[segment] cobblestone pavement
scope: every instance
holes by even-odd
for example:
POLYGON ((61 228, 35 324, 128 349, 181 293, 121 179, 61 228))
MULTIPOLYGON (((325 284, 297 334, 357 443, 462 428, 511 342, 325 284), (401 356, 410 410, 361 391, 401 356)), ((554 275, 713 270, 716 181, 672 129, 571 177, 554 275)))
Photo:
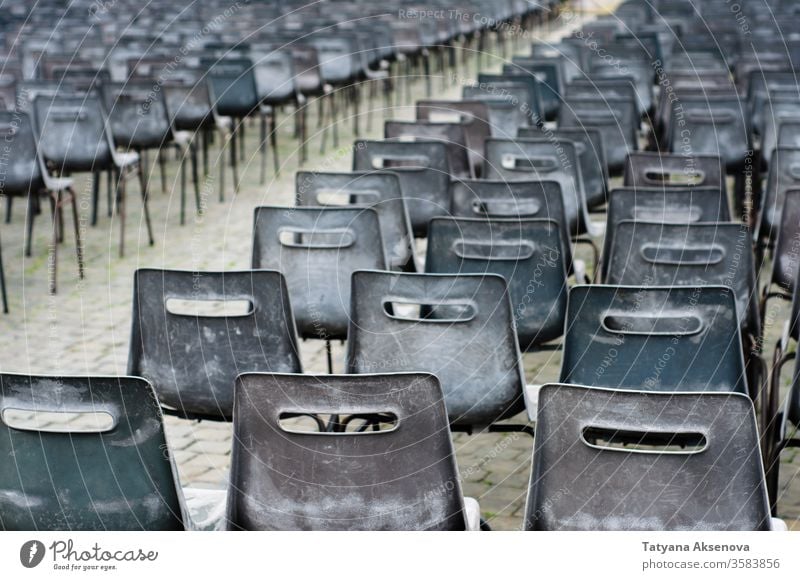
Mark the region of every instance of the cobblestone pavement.
MULTIPOLYGON (((200 186, 205 212, 197 217, 190 213, 185 226, 179 225, 180 182, 178 161, 170 155, 167 192, 162 191, 157 171, 150 175, 151 205, 156 244, 149 248, 135 185, 129 193, 126 256, 118 259, 118 221, 102 215, 96 228, 88 224, 91 184, 83 179, 78 181, 81 209, 81 229, 85 242, 86 280, 78 281, 69 216, 64 244, 59 248, 59 293, 53 297, 47 293, 49 217, 45 212, 37 218, 32 259, 23 255, 24 203, 16 199, 11 223, 0 228, 10 296, 11 314, 0 317, 0 370, 5 372, 125 374, 128 354, 133 271, 140 267, 223 270, 249 267, 253 207, 263 204, 292 205, 298 152, 293 134, 292 110, 279 116, 281 175, 269 174, 267 185, 259 185, 260 157, 255 146, 258 127, 248 126, 241 192, 234 195, 229 184, 224 202, 218 202, 219 149, 213 149, 211 173, 200 186)), ((530 470, 532 439, 525 434, 455 434, 454 441, 465 494, 479 499, 483 514, 494 529, 517 529, 521 526, 530 470)), ((167 417, 167 434, 183 485, 216 488, 225 486, 229 462, 231 431, 229 424, 185 421, 167 417)), ((339 121, 339 147, 329 147, 324 155, 318 153, 322 135, 316 124, 316 104, 309 103, 310 125, 317 132, 310 137, 308 169, 349 170, 351 161, 352 124, 347 115, 339 121)), ((372 106, 372 126, 360 136, 380 138, 384 118, 413 118, 413 103, 424 96, 424 82, 414 81, 409 102, 395 103, 386 111, 378 97, 360 111, 362 128, 372 106)), ((784 453, 781 477, 783 494, 779 507, 786 518, 800 518, 800 464, 793 449, 784 453)), ((524 355, 527 382, 538 384, 558 379, 560 353, 542 352, 524 355)), ((469 59, 468 68, 433 79, 434 98, 459 98, 461 79, 475 78, 475 59, 469 59)), ((547 29, 520 39, 516 49, 524 53, 535 38, 551 40, 582 23, 584 15, 567 16, 547 29)), ((306 372, 325 372, 327 366, 322 342, 308 341, 300 346, 306 372)), ((786 305, 775 304, 767 326, 767 345, 773 345, 786 314, 786 305)), ((482 71, 500 70, 504 58, 484 54, 482 71)), ((334 345, 335 371, 342 371, 343 347, 334 345)))

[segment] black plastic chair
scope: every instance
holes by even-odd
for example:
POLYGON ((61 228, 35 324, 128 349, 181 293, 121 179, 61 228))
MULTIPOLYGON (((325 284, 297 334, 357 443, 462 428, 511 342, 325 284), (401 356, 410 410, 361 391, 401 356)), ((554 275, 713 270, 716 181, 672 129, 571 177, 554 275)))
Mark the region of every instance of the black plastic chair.
POLYGON ((386 263, 378 213, 370 207, 274 207, 264 206, 255 208, 252 262, 254 268, 267 268, 280 271, 285 276, 300 337, 326 340, 329 368, 332 372, 330 341, 335 339, 344 340, 347 336, 351 313, 351 278, 354 271, 364 269, 384 269, 386 263))
MULTIPOLYGON (((53 223, 53 238, 50 248, 52 268, 49 281, 51 293, 56 291, 57 251, 59 243, 63 237, 63 221, 61 217, 62 208, 69 202, 72 209, 79 277, 84 278, 83 253, 76 197, 72 180, 67 178, 55 178, 50 175, 38 151, 36 136, 28 113, 17 111, 0 111, 0 136, 6 145, 5 159, 2 184, 2 193, 10 198, 15 197, 25 197, 27 201, 25 255, 30 256, 32 252, 32 239, 34 220, 41 197, 46 196, 50 199, 53 223)), ((8 312, 7 296, 1 258, 0 259, 0 290, 2 294, 4 312, 8 312)))
POLYGON ((199 272, 168 270, 140 269, 135 272, 132 329, 127 372, 146 378, 152 383, 164 411, 179 417, 230 421, 233 411, 233 388, 235 376, 243 372, 302 372, 296 341, 296 332, 286 285, 282 275, 273 271, 199 272))
POLYGON ((574 97, 567 95, 564 100, 559 111, 558 128, 582 128, 586 126, 596 128, 602 132, 609 175, 614 176, 619 175, 623 172, 626 158, 630 152, 638 150, 638 115, 635 102, 629 99, 609 97, 603 99, 587 97, 574 97))
POLYGON ((574 238, 585 234, 594 235, 598 234, 589 217, 585 196, 584 186, 575 142, 570 140, 541 138, 535 139, 502 140, 492 139, 486 141, 486 171, 488 179, 505 179, 509 181, 539 179, 551 181, 558 181, 561 187, 570 235, 574 238))
POLYGON ((475 178, 475 170, 471 163, 467 146, 466 133, 464 126, 459 122, 454 123, 422 121, 386 121, 384 127, 384 138, 399 141, 412 141, 416 140, 429 141, 440 141, 446 145, 450 175, 455 178, 475 178))
POLYGON ((559 183, 555 181, 496 181, 480 179, 482 180, 455 180, 451 182, 451 215, 458 218, 509 219, 526 219, 537 218, 555 221, 559 226, 562 245, 562 252, 568 273, 573 274, 575 270, 571 240, 565 215, 563 197, 559 183))
POLYGON ((523 351, 531 350, 563 335, 567 296, 567 268, 562 251, 561 228, 556 221, 543 219, 506 219, 434 218, 430 225, 425 266, 426 272, 437 274, 497 274, 504 277, 508 285, 519 344, 523 351))
POLYGON ((296 206, 348 206, 370 207, 378 213, 385 254, 389 268, 416 272, 416 264, 413 233, 397 175, 390 172, 360 172, 346 173, 304 172, 296 173, 296 206))
POLYGON ((467 510, 462 496, 441 388, 435 376, 419 373, 327 375, 247 374, 237 378, 235 392, 234 439, 228 500, 228 528, 239 530, 465 530, 468 526, 467 510), (308 414, 342 416, 335 432, 314 426, 310 429, 296 417, 308 414), (368 422, 378 414, 385 422, 368 422))
POLYGON ((724 168, 719 157, 710 155, 702 155, 692 156, 680 154, 670 154, 654 152, 631 152, 628 157, 625 166, 623 181, 623 186, 637 188, 641 187, 648 188, 668 187, 673 188, 682 186, 694 188, 707 187, 713 187, 719 189, 723 192, 727 191, 724 168))
MULTIPOLYGON (((33 121, 38 138, 39 150, 47 166, 61 176, 82 172, 113 171, 118 177, 116 187, 116 207, 120 222, 120 234, 119 255, 124 256, 126 209, 126 181, 135 173, 139 175, 140 184, 145 182, 138 154, 117 152, 107 118, 100 96, 91 95, 77 96, 51 96, 39 94, 33 102, 33 121)), ((142 205, 145 218, 149 224, 146 191, 141 189, 142 205)))
POLYGON ((800 188, 800 148, 777 147, 773 153, 769 165, 769 172, 760 211, 755 237, 758 247, 762 251, 773 246, 777 237, 782 218, 781 213, 785 200, 786 190, 800 188))
POLYGON ((416 110, 416 119, 426 121, 457 121, 463 126, 471 167, 479 178, 483 173, 483 158, 485 147, 485 140, 491 137, 490 113, 486 103, 474 101, 466 101, 423 100, 417 101, 416 110))
POLYGON ((747 393, 747 383, 734 292, 723 286, 672 287, 650 286, 580 285, 570 289, 560 381, 564 382, 612 388, 660 391, 718 391, 747 393))
POLYGON ((590 210, 603 205, 607 202, 607 193, 609 178, 603 138, 601 131, 590 127, 549 129, 537 127, 524 127, 519 130, 518 135, 519 139, 542 138, 566 139, 575 142, 576 152, 579 160, 587 205, 590 210))
POLYGON ((541 388, 529 494, 526 509, 525 530, 671 530, 690 531, 735 530, 740 531, 771 530, 775 525, 770 517, 753 405, 745 396, 733 393, 662 393, 610 390, 552 383, 541 388))
POLYGON ((384 372, 429 372, 437 376, 442 386, 450 424, 456 430, 488 429, 492 431, 531 431, 528 425, 498 426, 497 421, 511 417, 525 409, 523 396, 524 380, 518 343, 513 327, 513 313, 506 281, 499 275, 404 274, 372 271, 356 271, 352 279, 352 307, 347 349, 347 371, 354 373, 369 373, 379 368, 384 372))
POLYGON ((530 126, 532 120, 530 112, 526 111, 520 103, 525 103, 529 93, 528 89, 524 84, 511 82, 493 90, 484 86, 469 86, 463 87, 462 92, 463 99, 468 102, 477 101, 485 104, 488 110, 491 134, 493 138, 510 139, 515 137, 519 128, 530 126))
POLYGON ((607 220, 604 241, 600 281, 607 279, 607 268, 616 227, 619 222, 629 220, 679 224, 714 222, 731 222, 731 215, 727 197, 718 187, 643 187, 625 187, 612 190, 607 210, 607 220))
POLYGON ((386 170, 397 174, 414 233, 418 237, 425 237, 429 221, 432 217, 447 215, 449 210, 449 190, 450 172, 446 144, 436 141, 358 141, 354 144, 353 171, 365 171, 386 170))
POLYGON ((0 451, 6 457, 13 457, 14 467, 0 472, 0 489, 6 498, 20 498, 16 501, 6 501, 0 516, 0 525, 6 531, 88 531, 183 530, 186 518, 159 407, 151 386, 142 378, 97 376, 79 377, 1 374, 0 381, 0 451), (54 414, 62 417, 56 425, 42 423, 54 414))

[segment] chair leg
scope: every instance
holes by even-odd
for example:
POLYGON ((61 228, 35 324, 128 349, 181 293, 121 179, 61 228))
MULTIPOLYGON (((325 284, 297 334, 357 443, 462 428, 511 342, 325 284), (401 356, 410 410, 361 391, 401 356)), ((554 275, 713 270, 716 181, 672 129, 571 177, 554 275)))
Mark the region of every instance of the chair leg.
POLYGON ((27 238, 25 242, 25 256, 29 258, 32 254, 33 227, 36 214, 39 192, 29 194, 26 215, 26 232, 27 238))
POLYGON ((360 110, 359 101, 361 92, 359 86, 356 81, 350 88, 352 94, 353 114, 353 133, 356 140, 359 136, 359 116, 360 110))
POLYGON ((106 174, 107 176, 107 186, 106 190, 107 198, 107 214, 110 219, 113 214, 114 202, 113 197, 115 190, 114 181, 115 173, 113 169, 109 169, 106 174))
POLYGON ((203 172, 204 176, 208 176, 209 172, 209 138, 210 132, 207 128, 202 131, 202 150, 203 172))
POLYGON ((300 156, 300 165, 303 165, 307 160, 307 107, 304 103, 300 108, 299 117, 299 122, 300 156))
POLYGON ((160 172, 162 190, 163 194, 167 192, 166 162, 165 156, 163 150, 159 149, 157 154, 158 156, 158 161, 160 172))
POLYGON ((78 266, 79 279, 84 279, 84 260, 79 218, 77 197, 73 189, 69 189, 68 194, 70 197, 72 212, 72 216, 75 235, 76 255, 78 266))
POLYGON ((219 201, 224 202, 225 173, 225 161, 224 159, 225 147, 230 147, 230 136, 226 134, 224 140, 221 145, 220 153, 218 157, 218 163, 220 175, 219 186, 219 201))
POLYGON ((181 188, 180 207, 180 225, 185 225, 185 217, 186 195, 186 164, 185 162, 186 152, 185 150, 180 161, 181 188))
POLYGON ((239 185, 238 179, 237 156, 237 134, 241 131, 243 136, 244 128, 243 119, 241 123, 236 123, 232 132, 229 145, 230 151, 230 157, 233 181, 233 185, 234 193, 238 193, 239 185))
POLYGON ((196 206, 196 211, 198 214, 202 213, 202 208, 200 192, 200 187, 198 171, 198 157, 197 146, 193 141, 190 145, 190 152, 192 168, 192 175, 196 206))
POLYGON ((93 181, 92 186, 92 202, 91 225, 94 226, 97 224, 99 207, 99 196, 101 173, 98 171, 94 171, 92 178, 93 181))
MULTIPOLYGON (((117 212, 119 216, 120 224, 120 232, 119 257, 124 257, 125 230, 126 212, 126 180, 125 169, 119 170, 119 178, 117 184, 117 212)), ((140 160, 139 170, 143 171, 141 163, 144 159, 140 160)))
POLYGON ((10 196, 8 196, 6 202, 6 210, 5 223, 7 224, 11 223, 12 210, 13 204, 13 198, 10 196))
POLYGON ((55 294, 57 290, 57 264, 59 229, 58 211, 60 196, 60 192, 50 192, 50 199, 52 222, 52 238, 49 250, 50 256, 49 264, 50 266, 49 279, 50 295, 55 294))
POLYGON ((270 119, 270 141, 272 150, 275 175, 277 177, 280 173, 280 168, 277 137, 277 111, 274 107, 270 119))
POLYGON ((333 137, 332 140, 334 148, 337 148, 339 144, 339 139, 337 121, 338 121, 337 98, 340 91, 334 90, 330 96, 330 102, 331 128, 333 137))
POLYGON ((331 341, 326 339, 326 353, 328 370, 328 374, 333 374, 333 367, 332 348, 331 341))
POLYGON ((0 294, 2 294, 3 312, 7 315, 9 312, 7 294, 3 262, 2 257, 2 245, 0 242, 0 294))
POLYGON ((145 176, 143 168, 140 163, 138 169, 140 184, 140 189, 142 200, 142 205, 148 236, 149 244, 150 246, 154 245, 154 240, 148 206, 148 197, 147 180, 145 176))
POLYGON ((260 184, 264 185, 266 181, 267 150, 266 139, 267 141, 267 117, 262 115, 260 121, 260 130, 259 149, 261 154, 260 165, 260 184))

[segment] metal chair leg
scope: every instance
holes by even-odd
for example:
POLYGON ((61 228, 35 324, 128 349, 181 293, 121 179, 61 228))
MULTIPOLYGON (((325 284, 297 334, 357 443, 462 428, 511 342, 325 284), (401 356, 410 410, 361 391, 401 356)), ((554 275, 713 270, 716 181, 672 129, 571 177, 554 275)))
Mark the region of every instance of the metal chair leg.
POLYGON ((79 279, 84 279, 84 262, 82 242, 80 229, 80 222, 79 218, 77 196, 74 190, 70 189, 68 191, 70 198, 72 210, 72 215, 75 235, 76 255, 78 266, 79 279))
POLYGON ((2 294, 3 312, 7 315, 9 312, 6 285, 4 269, 2 257, 2 245, 0 242, 0 293, 2 294))
POLYGON ((277 123, 277 112, 276 108, 273 108, 270 118, 270 142, 272 150, 275 175, 277 177, 280 173, 280 168, 277 135, 278 130, 277 123))
POLYGON ((140 164, 138 169, 140 181, 140 189, 142 200, 142 204, 148 236, 149 245, 154 245, 154 240, 148 206, 148 194, 147 183, 142 166, 140 164))

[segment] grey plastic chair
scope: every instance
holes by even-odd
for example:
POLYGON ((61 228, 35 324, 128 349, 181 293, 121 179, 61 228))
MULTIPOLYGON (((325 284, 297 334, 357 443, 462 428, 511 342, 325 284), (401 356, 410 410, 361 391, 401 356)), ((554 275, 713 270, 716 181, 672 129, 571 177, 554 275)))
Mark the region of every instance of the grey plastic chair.
POLYGON ((584 97, 566 96, 559 110, 558 128, 580 128, 587 126, 599 129, 603 135, 608 171, 611 176, 619 175, 623 172, 626 158, 630 152, 638 150, 638 115, 636 103, 632 100, 612 97, 603 99, 584 97))
POLYGON ((735 292, 739 316, 747 338, 754 340, 761 336, 761 324, 753 254, 750 241, 750 231, 746 225, 737 223, 706 223, 674 224, 625 220, 617 223, 609 256, 606 282, 610 284, 640 284, 646 279, 650 285, 723 285, 731 287, 735 292))
POLYGON ((0 379, 0 452, 14 464, 0 473, 0 493, 6 500, 0 513, 0 526, 7 531, 86 531, 183 530, 185 518, 178 483, 165 436, 161 413, 151 386, 142 378, 100 376, 80 377, 1 374, 0 379), (55 424, 43 424, 44 414, 58 414, 64 418, 55 424))
POLYGON ((678 224, 709 222, 731 222, 731 215, 727 196, 717 187, 639 187, 621 187, 612 191, 607 209, 607 221, 604 241, 601 280, 605 280, 613 241, 617 224, 622 221, 631 220, 678 224))
POLYGON ((429 220, 434 217, 448 214, 450 171, 446 145, 438 141, 416 141, 412 142, 392 141, 359 141, 354 146, 353 171, 364 171, 387 170, 397 173, 415 236, 425 237, 429 220))
POLYGON ((719 156, 703 155, 690 156, 679 154, 672 154, 652 152, 633 152, 628 155, 622 185, 636 188, 677 187, 682 186, 695 188, 708 186, 726 191, 725 171, 719 156))
POLYGON ((570 289, 566 320, 566 332, 560 382, 626 389, 662 391, 704 391, 747 392, 742 345, 733 292, 728 287, 716 286, 681 287, 580 285, 570 289))
POLYGON ((758 224, 756 231, 756 240, 761 248, 773 247, 780 226, 785 194, 787 190, 800 188, 800 148, 779 147, 773 152, 769 165, 769 172, 761 206, 758 224))
POLYGON ((553 220, 539 219, 506 219, 434 218, 430 225, 425 266, 426 272, 438 274, 491 273, 503 276, 508 285, 519 343, 522 350, 530 350, 563 335, 567 296, 567 271, 562 252, 563 243, 560 237, 560 225, 553 220))
POLYGON ((301 206, 349 206, 370 207, 378 213, 386 257, 390 268, 408 271, 416 271, 413 232, 397 174, 386 171, 341 173, 298 171, 296 175, 296 205, 301 206))
POLYGON ((446 145, 450 172, 451 176, 455 178, 470 178, 475 177, 475 171, 470 160, 467 144, 465 127, 460 123, 424 121, 386 121, 384 125, 384 138, 402 141, 414 140, 431 141, 440 141, 446 145))
POLYGON ((552 220, 559 224, 563 256, 569 275, 574 272, 572 245, 565 215, 563 197, 560 184, 555 181, 497 181, 483 179, 479 180, 455 180, 451 182, 451 212, 454 218, 513 219, 522 219, 538 218, 552 220))
MULTIPOLYGON (((352 295, 352 314, 348 338, 347 369, 352 373, 424 371, 435 374, 441 382, 450 423, 456 429, 488 428, 502 431, 497 421, 513 416, 524 409, 523 391, 524 381, 517 338, 513 326, 513 312, 505 280, 497 275, 404 274, 372 271, 358 271, 353 274, 352 295)), ((527 425, 512 430, 528 431, 527 425)))
POLYGON ((283 276, 274 271, 205 272, 141 269, 134 274, 133 318, 128 367, 129 374, 145 377, 152 383, 165 412, 187 418, 230 420, 232 415, 234 378, 242 372, 301 372, 301 366, 289 296, 283 276))
POLYGON ((524 127, 519 129, 518 137, 522 139, 539 138, 545 137, 559 139, 566 139, 574 141, 583 179, 587 206, 591 209, 601 206, 606 203, 609 178, 602 133, 599 129, 588 127, 551 129, 535 127, 524 127))
POLYGON ((727 530, 750 531, 772 529, 753 405, 746 396, 733 393, 661 393, 613 390, 551 383, 540 390, 532 474, 524 524, 527 530, 663 530, 698 531, 727 530))
POLYGON ((386 261, 378 214, 374 209, 354 207, 321 208, 317 207, 278 207, 264 206, 255 208, 252 267, 278 270, 285 275, 299 334, 303 338, 319 338, 327 341, 346 338, 350 316, 350 293, 352 272, 364 269, 384 269, 386 261))
POLYGON ((483 103, 488 107, 491 134, 493 138, 509 139, 514 137, 520 127, 530 126, 532 120, 530 112, 524 110, 520 103, 526 102, 529 92, 525 85, 521 83, 507 83, 493 91, 481 86, 467 86, 462 89, 462 94, 464 101, 478 101, 483 103))
POLYGON ((559 182, 562 192, 569 230, 572 237, 595 233, 587 210, 583 181, 574 141, 562 139, 543 139, 508 140, 490 139, 486 141, 486 173, 488 179, 525 180, 540 179, 559 182))
POLYGON ((467 522, 441 388, 435 376, 421 373, 398 373, 390 374, 334 375, 244 374, 237 379, 231 476, 228 498, 228 525, 230 529, 263 530, 465 530, 467 522), (307 413, 354 417, 377 412, 388 420, 387 428, 379 431, 352 428, 336 432, 303 429, 301 424, 288 423, 285 418, 307 413))

